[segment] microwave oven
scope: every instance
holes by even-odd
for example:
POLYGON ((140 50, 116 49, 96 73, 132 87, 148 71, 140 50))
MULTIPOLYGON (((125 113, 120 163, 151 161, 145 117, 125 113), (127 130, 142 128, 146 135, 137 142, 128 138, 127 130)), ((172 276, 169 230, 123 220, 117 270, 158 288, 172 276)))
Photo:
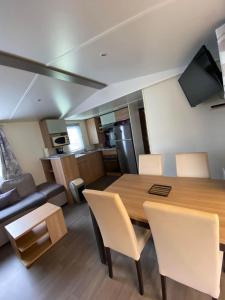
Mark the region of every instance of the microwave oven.
POLYGON ((69 145, 70 143, 69 138, 70 137, 66 134, 62 135, 59 135, 50 137, 52 138, 52 143, 53 147, 62 147, 66 145, 69 145))

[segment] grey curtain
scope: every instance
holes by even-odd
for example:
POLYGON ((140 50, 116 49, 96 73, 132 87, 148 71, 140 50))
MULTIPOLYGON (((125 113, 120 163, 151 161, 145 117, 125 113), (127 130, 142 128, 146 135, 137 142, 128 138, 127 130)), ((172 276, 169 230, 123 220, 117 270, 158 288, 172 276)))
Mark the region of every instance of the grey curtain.
POLYGON ((2 128, 0 128, 0 156, 2 164, 2 170, 3 178, 6 179, 11 179, 16 177, 22 174, 22 170, 16 159, 15 155, 14 154, 10 148, 10 146, 4 132, 2 128))

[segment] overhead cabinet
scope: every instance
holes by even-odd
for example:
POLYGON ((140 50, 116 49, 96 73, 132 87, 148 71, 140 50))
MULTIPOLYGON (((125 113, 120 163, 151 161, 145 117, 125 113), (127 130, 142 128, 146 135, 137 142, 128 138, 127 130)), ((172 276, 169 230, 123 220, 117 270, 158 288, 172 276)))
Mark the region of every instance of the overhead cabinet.
POLYGON ((50 120, 45 120, 47 129, 49 134, 53 134, 62 133, 68 132, 67 131, 65 120, 61 119, 62 120, 58 119, 48 119, 50 120))
POLYGON ((99 144, 99 141, 97 128, 95 120, 95 118, 91 118, 91 119, 86 120, 86 126, 88 134, 90 144, 99 144))
POLYGON ((100 129, 100 125, 101 125, 99 117, 94 117, 96 118, 93 118, 86 120, 86 126, 88 134, 89 139, 89 143, 92 145, 103 144, 104 142, 104 136, 100 129))
POLYGON ((129 112, 127 107, 126 107, 124 108, 123 108, 114 112, 108 113, 101 116, 100 117, 101 121, 101 125, 104 126, 115 123, 116 122, 123 121, 129 119, 129 112))
POLYGON ((67 133, 67 130, 65 120, 51 119, 46 119, 48 120, 43 120, 39 121, 40 128, 42 135, 45 147, 49 149, 51 151, 52 147, 53 148, 51 136, 63 133, 67 133))
POLYGON ((126 106, 125 108, 115 111, 115 118, 117 122, 119 121, 123 121, 128 119, 130 118, 128 109, 126 106))
POLYGON ((116 121, 115 113, 113 112, 111 113, 105 114, 101 116, 100 117, 101 121, 101 125, 104 126, 110 124, 117 122, 116 121))

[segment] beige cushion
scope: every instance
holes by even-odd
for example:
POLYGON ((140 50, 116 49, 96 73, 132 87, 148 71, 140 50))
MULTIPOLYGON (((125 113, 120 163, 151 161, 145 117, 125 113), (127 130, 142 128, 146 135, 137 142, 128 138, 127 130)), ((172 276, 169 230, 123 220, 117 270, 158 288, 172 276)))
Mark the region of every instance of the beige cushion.
POLYGON ((138 247, 139 253, 141 253, 144 248, 144 247, 149 239, 151 235, 151 231, 148 229, 135 225, 133 225, 136 236, 138 247))
POLYGON ((176 154, 176 160, 177 176, 182 177, 194 177, 205 178, 209 178, 210 176, 209 172, 208 157, 207 153, 203 152, 199 153, 180 153, 176 154))
POLYGON ((219 220, 217 215, 169 205, 157 203, 144 202, 144 209, 150 225, 155 245, 159 266, 160 273, 190 287, 207 294, 214 298, 218 298, 220 293, 220 280, 223 254, 219 249, 219 220))
POLYGON ((135 233, 134 228, 132 224, 125 208, 118 194, 100 191, 85 189, 83 193, 86 199, 94 214, 100 229, 104 243, 105 247, 108 247, 112 249, 139 261, 141 252, 146 242, 150 235, 150 231, 145 229, 136 229, 137 237, 135 233))
POLYGON ((139 174, 146 175, 163 175, 162 156, 163 155, 155 154, 148 154, 144 155, 139 155, 139 174))
POLYGON ((31 174, 30 173, 26 173, 21 175, 13 179, 5 180, 0 183, 0 191, 3 193, 8 191, 14 188, 16 188, 21 198, 25 197, 37 191, 37 189, 35 185, 34 180, 31 174))

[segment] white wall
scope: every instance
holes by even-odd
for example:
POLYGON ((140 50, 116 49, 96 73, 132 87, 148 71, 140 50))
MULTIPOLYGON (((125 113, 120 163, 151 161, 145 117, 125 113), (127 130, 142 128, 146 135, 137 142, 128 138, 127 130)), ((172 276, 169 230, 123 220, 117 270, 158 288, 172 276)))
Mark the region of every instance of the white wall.
POLYGON ((4 130, 12 149, 13 150, 20 165, 24 172, 28 172, 32 174, 34 178, 36 184, 42 183, 42 182, 46 181, 44 173, 42 167, 40 159, 43 155, 43 151, 44 145, 40 130, 39 123, 35 121, 33 122, 11 122, 2 124, 4 130))
POLYGON ((104 88, 99 90, 84 101, 81 102, 75 109, 70 111, 65 117, 72 117, 80 114, 94 108, 99 107, 99 106, 110 102, 120 98, 128 95, 136 91, 138 91, 144 88, 162 81, 163 80, 170 78, 179 74, 184 70, 184 66, 180 68, 172 69, 160 72, 139 77, 119 82, 110 84, 110 85, 104 88))
MULTIPOLYGON (((151 153, 163 153, 165 158, 164 165, 165 171, 165 175, 176 176, 175 159, 175 153, 178 152, 204 151, 208 152, 211 175, 215 178, 222 178, 223 174, 222 169, 225 165, 225 107, 212 110, 210 107, 211 101, 203 103, 194 108, 191 108, 179 85, 176 76, 174 78, 167 80, 143 90, 143 95, 146 118, 151 153)), ((222 99, 218 102, 224 102, 222 99)))

